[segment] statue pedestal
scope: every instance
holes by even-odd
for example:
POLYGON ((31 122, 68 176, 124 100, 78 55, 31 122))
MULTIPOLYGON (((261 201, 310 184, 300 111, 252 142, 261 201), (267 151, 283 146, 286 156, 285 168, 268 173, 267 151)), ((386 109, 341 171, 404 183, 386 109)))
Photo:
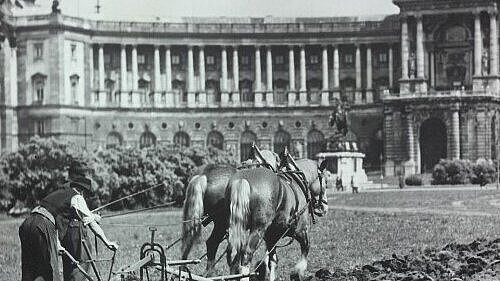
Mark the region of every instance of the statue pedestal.
POLYGON ((344 151, 340 151, 336 152, 324 152, 318 154, 318 166, 326 165, 326 169, 332 174, 334 179, 338 177, 342 178, 342 183, 344 187, 344 191, 352 192, 351 180, 358 189, 359 190, 366 189, 366 185, 372 184, 368 180, 365 170, 363 168, 363 159, 365 158, 365 154, 360 152, 344 151))

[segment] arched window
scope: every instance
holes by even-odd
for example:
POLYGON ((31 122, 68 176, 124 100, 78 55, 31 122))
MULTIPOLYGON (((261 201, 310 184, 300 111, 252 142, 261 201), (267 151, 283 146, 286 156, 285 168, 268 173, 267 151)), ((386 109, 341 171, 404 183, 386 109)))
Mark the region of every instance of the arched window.
POLYGON ((252 81, 251 81, 247 79, 240 81, 241 101, 244 102, 253 102, 254 100, 253 89, 253 85, 252 81))
POLYGON ((207 102, 209 105, 212 104, 219 102, 220 102, 221 98, 221 97, 218 85, 219 85, 219 81, 213 80, 208 80, 205 82, 205 86, 207 98, 207 102))
POLYGON ((321 84, 322 84, 321 80, 317 79, 312 79, 308 81, 307 82, 307 88, 309 93, 308 98, 309 102, 313 104, 319 104, 321 100, 321 84))
POLYGON ((314 129, 308 133, 307 138, 307 157, 310 159, 316 159, 316 155, 321 152, 324 152, 326 148, 326 143, 325 138, 323 133, 318 130, 314 129))
POLYGON ((179 104, 182 102, 187 102, 187 93, 185 89, 185 82, 183 81, 177 80, 173 80, 172 83, 172 87, 174 94, 174 98, 175 104, 179 104))
POLYGON ((240 147, 240 158, 242 162, 248 159, 250 156, 252 148, 252 144, 255 143, 257 144, 257 138, 256 134, 251 131, 248 130, 243 132, 241 136, 240 147))
POLYGON ((180 147, 189 147, 190 145, 190 139, 189 135, 185 132, 183 131, 179 131, 174 135, 173 142, 175 146, 180 147))
POLYGON ((78 103, 78 92, 79 76, 76 74, 74 74, 70 76, 71 92, 71 103, 77 105, 78 103))
POLYGON ((152 132, 148 131, 145 131, 141 136, 139 141, 140 145, 140 148, 155 146, 156 144, 156 137, 152 132))
POLYGON ((33 103, 36 104, 43 104, 44 102, 44 97, 45 87, 47 76, 43 74, 39 73, 37 73, 32 76, 33 94, 33 103))
POLYGON ((207 146, 211 146, 222 150, 223 148, 224 138, 222 134, 220 132, 216 131, 212 131, 208 134, 207 139, 207 146))
POLYGON ((106 148, 113 148, 122 145, 123 141, 123 138, 119 132, 113 131, 108 134, 106 141, 106 148))
POLYGON ((286 146, 289 150, 290 149, 291 137, 289 133, 283 130, 278 130, 280 131, 277 131, 274 137, 274 152, 281 154, 284 150, 286 146))

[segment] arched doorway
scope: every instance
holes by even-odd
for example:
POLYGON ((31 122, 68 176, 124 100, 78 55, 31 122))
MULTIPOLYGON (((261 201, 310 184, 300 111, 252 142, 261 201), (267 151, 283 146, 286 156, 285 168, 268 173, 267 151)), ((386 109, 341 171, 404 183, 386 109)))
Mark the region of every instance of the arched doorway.
POLYGON ((223 149, 224 138, 222 134, 218 131, 210 131, 207 137, 207 146, 211 146, 217 148, 221 150, 223 149))
POLYGON ((323 133, 318 130, 314 129, 308 133, 307 138, 307 157, 310 159, 316 159, 316 155, 321 152, 324 152, 326 149, 326 143, 325 138, 323 133))
POLYGON ((115 131, 109 133, 106 139, 106 148, 114 148, 118 146, 121 146, 123 142, 123 138, 121 134, 115 131))
POLYGON ((145 131, 141 136, 139 141, 140 145, 140 148, 149 147, 156 145, 156 137, 152 132, 148 131, 145 131))
POLYGON ((274 137, 274 145, 273 149, 275 153, 281 154, 284 150, 287 146, 289 150, 290 149, 291 137, 289 133, 283 130, 278 130, 280 131, 277 131, 274 137))
POLYGON ((189 135, 185 132, 184 131, 180 131, 176 133, 173 138, 173 142, 176 147, 189 147, 190 145, 190 139, 189 135))
POLYGON ((241 136, 240 147, 240 159, 242 162, 248 159, 250 156, 252 148, 252 144, 255 143, 257 144, 257 138, 256 134, 251 131, 248 130, 243 132, 241 136))
POLYGON ((440 159, 445 159, 447 155, 447 137, 446 126, 442 120, 435 118, 431 118, 422 123, 420 130, 421 168, 422 172, 432 172, 434 166, 438 163, 440 159))

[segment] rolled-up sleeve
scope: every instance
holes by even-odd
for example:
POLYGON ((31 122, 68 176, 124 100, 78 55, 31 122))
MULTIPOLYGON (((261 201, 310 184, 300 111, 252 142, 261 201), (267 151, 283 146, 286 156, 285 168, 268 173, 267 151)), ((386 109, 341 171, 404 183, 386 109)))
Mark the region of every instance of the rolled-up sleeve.
POLYGON ((83 196, 79 195, 76 195, 72 197, 71 201, 71 205, 78 213, 84 224, 86 225, 95 221, 95 219, 94 215, 89 209, 83 196))

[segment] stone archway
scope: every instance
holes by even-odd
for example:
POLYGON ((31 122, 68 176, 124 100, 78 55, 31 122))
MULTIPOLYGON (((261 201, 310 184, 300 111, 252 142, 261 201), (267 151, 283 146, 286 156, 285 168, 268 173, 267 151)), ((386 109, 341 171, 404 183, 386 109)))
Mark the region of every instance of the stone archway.
POLYGON ((279 130, 275 133, 274 138, 274 145, 273 149, 276 154, 277 152, 280 156, 282 154, 286 146, 289 150, 290 149, 291 139, 291 137, 289 133, 283 130, 279 130))
POLYGON ((421 168, 422 172, 432 172, 434 165, 438 163, 440 159, 443 159, 447 157, 447 132, 445 123, 441 120, 437 118, 430 118, 423 122, 420 128, 420 137, 419 139, 421 155, 421 168))
POLYGON ((183 131, 179 131, 174 135, 173 140, 173 142, 176 147, 189 147, 190 145, 190 138, 189 134, 183 131))
POLYGON ((257 143, 257 137, 255 133, 249 130, 247 130, 242 133, 241 137, 240 146, 240 159, 242 162, 250 158, 253 143, 257 143))
POLYGON ((218 131, 212 131, 208 133, 207 138, 207 146, 209 146, 217 148, 221 150, 223 149, 224 139, 223 135, 218 131))

